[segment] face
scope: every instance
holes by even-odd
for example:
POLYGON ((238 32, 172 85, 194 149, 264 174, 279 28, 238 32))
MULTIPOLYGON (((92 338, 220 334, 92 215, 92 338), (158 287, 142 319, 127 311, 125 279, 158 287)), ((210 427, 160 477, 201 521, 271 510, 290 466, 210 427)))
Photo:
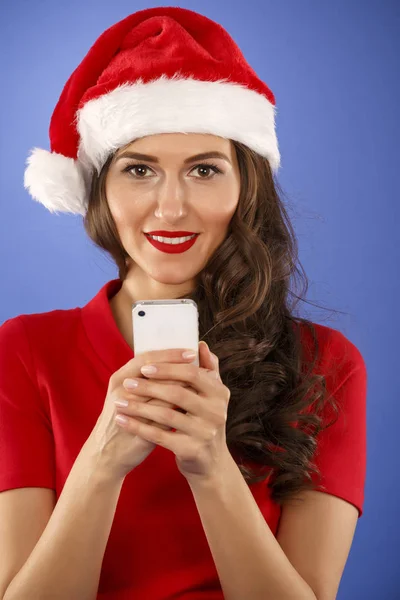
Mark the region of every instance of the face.
POLYGON ((230 221, 237 207, 240 190, 240 177, 235 148, 229 139, 207 134, 193 134, 169 133, 143 137, 120 149, 116 152, 106 177, 105 187, 108 203, 123 245, 130 257, 127 281, 131 297, 135 300, 144 299, 173 298, 184 294, 194 288, 197 275, 226 237, 230 221), (152 245, 144 233, 156 230, 175 231, 187 231, 199 234, 191 248, 181 253, 166 253, 152 245), (225 154, 226 158, 216 157, 193 160, 194 155, 213 151, 225 154), (159 160, 122 157, 127 152, 151 155, 159 160))

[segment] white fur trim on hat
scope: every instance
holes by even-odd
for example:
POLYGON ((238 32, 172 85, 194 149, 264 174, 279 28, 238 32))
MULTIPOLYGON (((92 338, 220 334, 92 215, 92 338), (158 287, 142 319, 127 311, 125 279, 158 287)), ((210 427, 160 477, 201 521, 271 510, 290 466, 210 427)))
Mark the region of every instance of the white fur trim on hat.
POLYGON ((153 134, 175 132, 190 133, 208 133, 242 142, 268 158, 272 169, 276 170, 279 165, 279 154, 274 123, 275 108, 265 96, 238 84, 230 82, 204 81, 174 77, 169 79, 163 75, 159 79, 146 83, 139 80, 133 84, 124 84, 110 92, 86 103, 77 113, 77 127, 81 138, 78 156, 85 156, 99 173, 110 152, 138 138, 153 134))
POLYGON ((85 215, 88 203, 89 183, 94 169, 99 173, 107 158, 121 147, 139 138, 150 135, 175 132, 211 134, 241 142, 269 160, 272 171, 277 171, 280 165, 280 156, 275 129, 275 106, 263 95, 240 84, 224 80, 216 81, 202 81, 190 78, 182 78, 179 74, 169 78, 164 75, 145 84, 141 78, 134 83, 126 83, 99 97, 89 101, 76 113, 76 125, 80 138, 76 160, 35 148, 25 175, 25 186, 35 198, 53 212, 57 210, 85 215))

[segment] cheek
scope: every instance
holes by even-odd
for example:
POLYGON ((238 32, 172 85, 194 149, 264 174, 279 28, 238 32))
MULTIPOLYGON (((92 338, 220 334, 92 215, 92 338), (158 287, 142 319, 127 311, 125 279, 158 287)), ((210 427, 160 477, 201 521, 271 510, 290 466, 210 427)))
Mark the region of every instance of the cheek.
POLYGON ((219 229, 223 227, 228 225, 231 220, 233 215, 235 212, 237 207, 238 201, 237 199, 223 199, 219 198, 214 200, 214 204, 209 208, 207 218, 209 222, 214 228, 219 229))
POLYGON ((239 200, 240 190, 240 182, 233 178, 229 178, 219 190, 216 190, 216 194, 214 194, 209 208, 213 213, 213 217, 221 223, 228 221, 230 221, 237 208, 239 200))
POLYGON ((125 206, 120 203, 114 206, 113 209, 110 208, 114 220, 117 227, 119 231, 122 235, 129 234, 129 235, 134 234, 137 228, 140 228, 141 218, 137 211, 135 211, 133 205, 130 206, 126 205, 125 206))
POLYGON ((119 228, 123 228, 124 225, 132 225, 133 222, 138 220, 137 210, 135 210, 135 202, 133 197, 132 199, 132 194, 127 191, 123 185, 113 185, 111 184, 105 188, 108 205, 112 216, 116 224, 119 228))

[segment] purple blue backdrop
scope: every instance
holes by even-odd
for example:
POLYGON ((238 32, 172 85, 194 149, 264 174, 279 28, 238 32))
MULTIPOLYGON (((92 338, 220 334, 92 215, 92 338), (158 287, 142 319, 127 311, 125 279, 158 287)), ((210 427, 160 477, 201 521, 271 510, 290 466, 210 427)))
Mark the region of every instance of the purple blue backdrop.
MULTIPOLYGON (((278 177, 292 207, 291 214, 299 241, 300 257, 310 281, 308 300, 346 313, 331 317, 330 313, 303 303, 304 315, 340 330, 356 344, 365 358, 368 370, 368 464, 364 508, 339 590, 338 600, 393 600, 400 597, 400 576, 398 561, 399 452, 397 426, 400 420, 398 341, 400 330, 396 301, 399 296, 399 223, 399 148, 400 132, 399 109, 400 3, 387 1, 348 1, 325 2, 288 0, 281 2, 265 0, 219 2, 204 0, 177 4, 195 10, 221 23, 238 43, 248 61, 273 90, 277 101, 277 132, 283 161, 278 177)), ((103 30, 132 12, 168 2, 96 1, 69 0, 63 4, 47 0, 3 0, 0 5, 0 43, 2 92, 0 96, 0 274, 1 288, 0 323, 13 316, 81 306, 91 299, 106 281, 118 275, 111 261, 87 239, 80 215, 54 216, 31 198, 22 186, 25 161, 31 146, 49 148, 48 131, 49 119, 66 80, 103 30)))

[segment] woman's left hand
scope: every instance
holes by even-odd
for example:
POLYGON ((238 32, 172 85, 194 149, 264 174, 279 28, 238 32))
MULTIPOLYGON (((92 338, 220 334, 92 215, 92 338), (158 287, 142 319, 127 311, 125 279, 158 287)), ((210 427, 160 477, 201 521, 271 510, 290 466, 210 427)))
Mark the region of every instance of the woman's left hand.
POLYGON ((174 452, 178 469, 189 483, 210 480, 222 473, 226 459, 231 456, 226 444, 226 424, 230 390, 223 384, 219 374, 218 358, 210 352, 206 343, 199 342, 199 367, 191 363, 187 364, 155 363, 157 370, 154 374, 143 373, 148 379, 137 378, 138 386, 132 390, 124 385, 133 395, 127 407, 117 407, 117 412, 129 417, 126 424, 117 423, 134 434, 174 452), (156 406, 140 399, 140 396, 162 399, 176 406, 185 412, 180 412, 172 407, 156 406), (135 416, 147 418, 177 430, 173 431, 164 430, 136 420, 135 416), (175 380, 187 383, 189 387, 179 385, 158 383, 156 379, 167 380, 175 380), (139 397, 135 402, 134 395, 139 397))

